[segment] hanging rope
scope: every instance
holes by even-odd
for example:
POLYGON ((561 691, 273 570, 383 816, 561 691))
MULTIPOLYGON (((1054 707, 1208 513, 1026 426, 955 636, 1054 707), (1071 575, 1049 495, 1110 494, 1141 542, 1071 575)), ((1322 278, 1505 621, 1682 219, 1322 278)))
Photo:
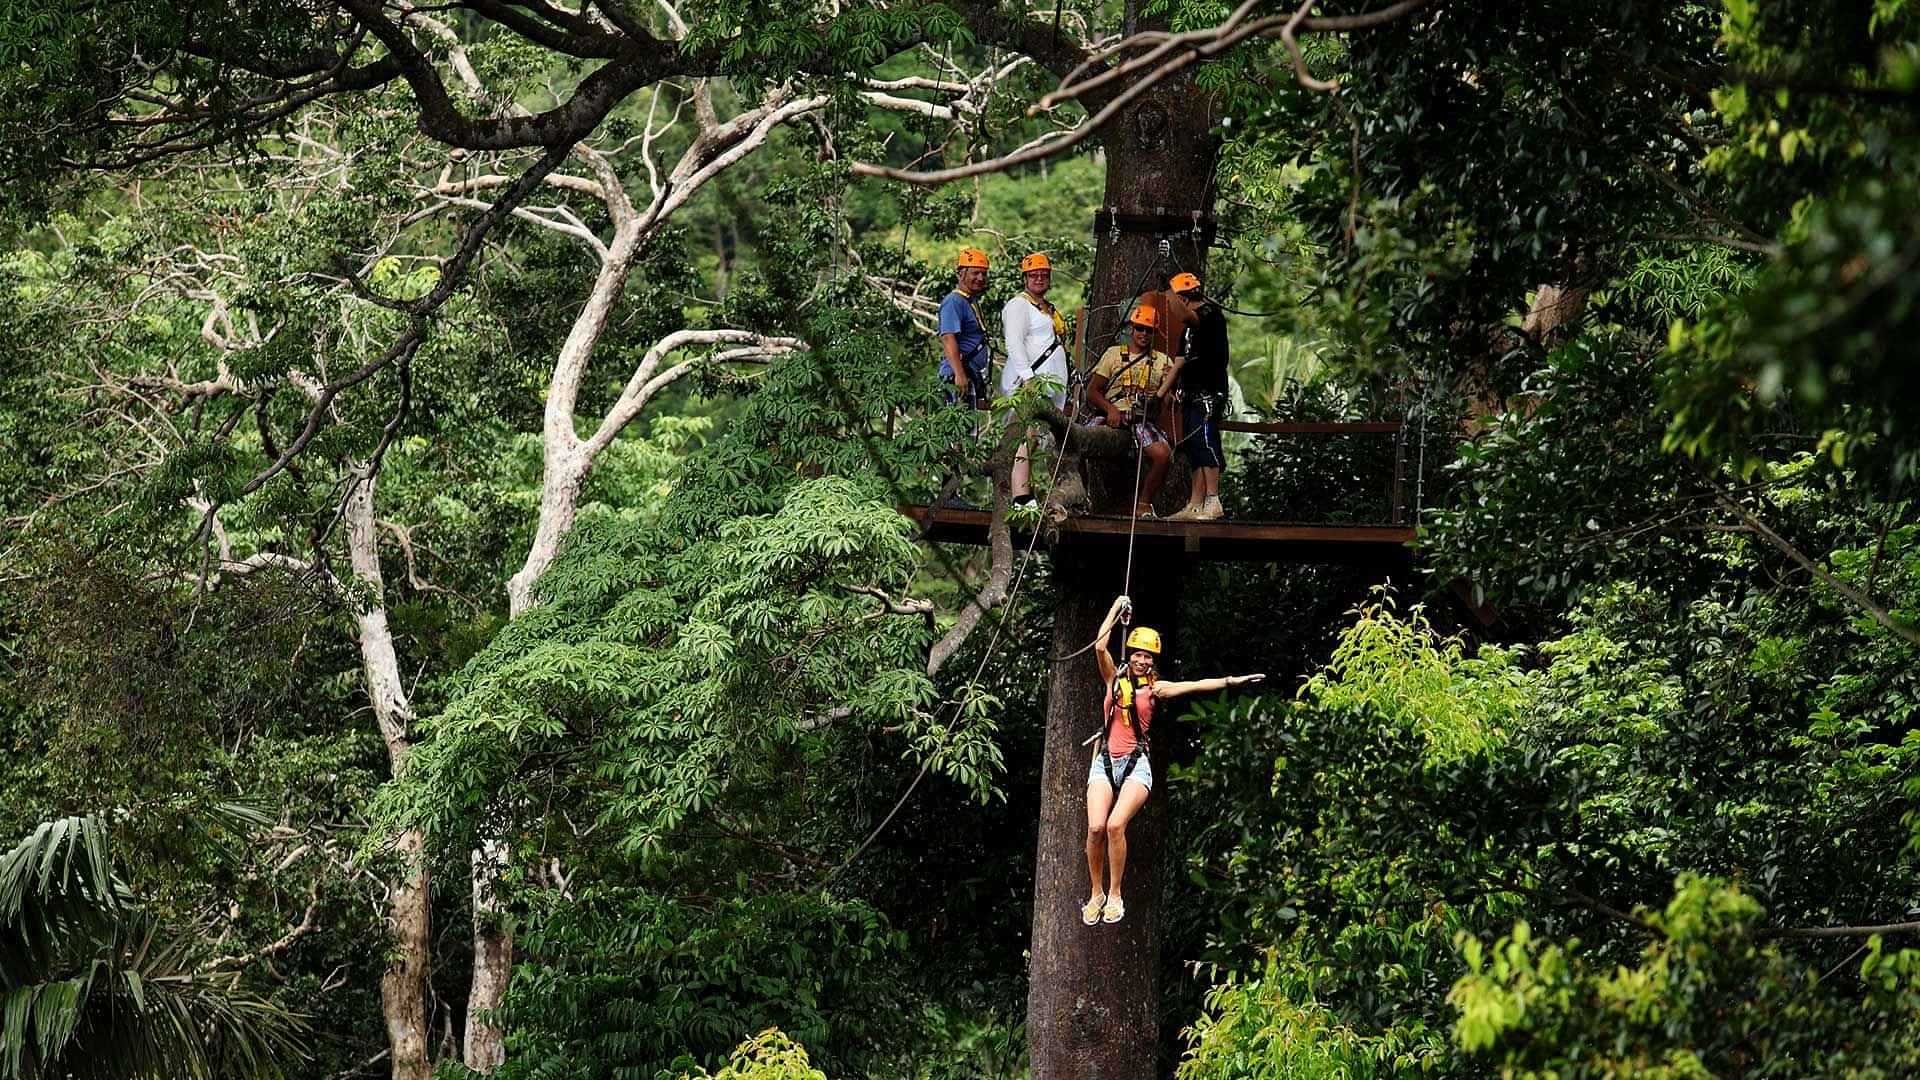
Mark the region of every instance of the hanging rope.
POLYGON ((1128 545, 1123 578, 1122 595, 1130 595, 1130 582, 1134 551, 1135 533, 1137 527, 1141 470, 1144 454, 1137 434, 1130 433, 1136 444, 1136 469, 1130 503, 1128 545))
POLYGON ((1259 318, 1270 318, 1288 314, 1286 311, 1275 311, 1265 312, 1247 311, 1229 306, 1224 301, 1209 297, 1215 305, 1219 307, 1222 311, 1246 317, 1259 318))

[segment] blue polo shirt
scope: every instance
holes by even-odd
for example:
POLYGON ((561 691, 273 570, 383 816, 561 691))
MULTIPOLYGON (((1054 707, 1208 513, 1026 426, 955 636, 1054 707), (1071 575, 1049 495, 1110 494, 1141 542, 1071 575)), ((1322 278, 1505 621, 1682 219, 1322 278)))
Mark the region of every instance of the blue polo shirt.
MULTIPOLYGON (((938 334, 955 334, 959 352, 969 371, 970 379, 985 379, 989 363, 989 355, 984 332, 974 305, 964 293, 954 289, 943 301, 939 313, 938 334)), ((952 381, 953 373, 943 348, 941 355, 940 374, 943 380, 952 381)))

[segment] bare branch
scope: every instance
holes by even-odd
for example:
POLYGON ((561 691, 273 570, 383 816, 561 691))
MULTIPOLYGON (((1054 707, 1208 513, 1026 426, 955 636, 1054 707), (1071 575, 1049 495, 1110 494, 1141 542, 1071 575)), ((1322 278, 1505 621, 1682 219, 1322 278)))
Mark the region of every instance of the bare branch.
MULTIPOLYGON (((1250 22, 1241 22, 1257 0, 1246 0, 1226 21, 1212 28, 1176 35, 1154 30, 1114 44, 1109 50, 1117 52, 1133 44, 1152 43, 1156 46, 1148 55, 1161 61, 1103 104, 1088 120, 1060 135, 994 158, 942 170, 918 171, 860 162, 853 163, 853 173, 927 186, 1003 171, 1062 154, 1103 128, 1128 104, 1154 86, 1199 61, 1222 53, 1250 38, 1280 36, 1289 41, 1298 32, 1336 32, 1375 27, 1390 23, 1434 2, 1430 0, 1404 0, 1374 12, 1351 16, 1301 18, 1306 6, 1287 16, 1273 16, 1250 22)), ((1144 67, 1145 57, 1048 95, 1041 107, 1071 98, 1098 97, 1108 83, 1144 67)), ((1301 68, 1302 85, 1314 86, 1310 79, 1301 68)))
POLYGON ((443 268, 439 282, 428 295, 406 306, 410 316, 408 327, 389 348, 340 380, 329 382, 318 392, 305 424, 276 460, 241 487, 237 498, 253 493, 282 471, 302 452, 322 428, 329 407, 340 393, 368 379, 392 364, 408 364, 423 342, 429 316, 451 297, 487 234, 501 218, 518 206, 567 154, 569 148, 550 148, 469 227, 454 255, 443 268))
POLYGON ((1715 488, 1716 501, 1725 509, 1735 514, 1758 536, 1864 611, 1876 622, 1910 644, 1920 648, 1920 631, 1894 618, 1888 610, 1874 602, 1869 596, 1839 580, 1798 548, 1780 536, 1744 506, 1715 488))
POLYGON ((1025 437, 1025 425, 1016 418, 1005 425, 999 445, 986 466, 993 483, 993 506, 988 528, 990 567, 986 583, 958 614, 954 623, 930 650, 925 670, 929 678, 937 675, 946 662, 961 649, 986 614, 1007 601, 1011 588, 1015 561, 1010 529, 1005 515, 1011 502, 1011 468, 1017 447, 1025 437))
POLYGON ((285 934, 274 941, 251 952, 234 956, 224 956, 213 959, 209 966, 214 969, 229 967, 239 969, 259 960, 274 956, 287 950, 300 939, 318 928, 317 915, 319 907, 318 894, 319 879, 315 878, 309 885, 308 902, 301 920, 285 934))
POLYGON ((879 587, 867 585, 849 585, 848 590, 855 593, 872 596, 882 601, 884 613, 910 615, 927 615, 935 611, 935 606, 930 600, 913 598, 905 599, 897 599, 879 587))
POLYGON ((1305 0, 1281 29, 1280 37, 1290 55, 1297 80, 1302 86, 1310 90, 1325 92, 1337 90, 1338 81, 1323 81, 1312 76, 1307 69, 1302 51, 1296 39, 1295 34, 1311 8, 1318 0, 1305 0))
POLYGON ((1920 932, 1920 921, 1906 921, 1904 922, 1869 925, 1846 925, 1822 927, 1769 929, 1758 931, 1761 936, 1817 939, 1824 938, 1866 937, 1899 933, 1920 932))
POLYGON ((751 347, 719 353, 708 362, 736 362, 753 359, 762 359, 804 347, 804 342, 794 338, 770 337, 743 330, 678 330, 663 338, 645 353, 620 395, 592 436, 585 441, 584 448, 589 457, 596 455, 643 409, 658 391, 690 370, 697 361, 689 361, 662 373, 658 370, 665 357, 677 350, 701 345, 738 344, 751 347))

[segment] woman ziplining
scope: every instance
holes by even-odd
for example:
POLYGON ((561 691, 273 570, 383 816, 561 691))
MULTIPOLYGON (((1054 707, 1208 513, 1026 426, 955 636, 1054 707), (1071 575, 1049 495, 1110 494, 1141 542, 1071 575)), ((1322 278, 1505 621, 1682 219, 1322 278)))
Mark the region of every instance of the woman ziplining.
POLYGON ((1093 643, 1106 692, 1101 731, 1087 741, 1099 741, 1088 775, 1086 853, 1091 884, 1090 897, 1082 909, 1083 924, 1120 923, 1126 911, 1120 891, 1127 858, 1126 826, 1148 797, 1154 780, 1147 747, 1149 728, 1158 704, 1195 692, 1215 691, 1264 681, 1263 673, 1179 682, 1159 680, 1155 664, 1162 645, 1157 631, 1144 626, 1131 629, 1125 641, 1126 670, 1120 671, 1105 645, 1116 624, 1130 615, 1130 597, 1121 594, 1110 608, 1093 643))

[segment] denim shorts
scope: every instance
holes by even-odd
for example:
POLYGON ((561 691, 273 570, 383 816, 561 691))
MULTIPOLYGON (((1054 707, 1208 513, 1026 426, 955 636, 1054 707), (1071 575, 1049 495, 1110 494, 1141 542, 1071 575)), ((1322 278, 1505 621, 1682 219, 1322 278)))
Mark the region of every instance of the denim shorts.
MULTIPOLYGON (((1113 757, 1111 774, 1103 769, 1100 755, 1096 750, 1091 763, 1087 781, 1089 785, 1097 783, 1106 784, 1110 787, 1125 769, 1126 755, 1113 757)), ((1142 753, 1137 760, 1132 771, 1127 777, 1128 782, 1138 782, 1150 791, 1153 784, 1153 775, 1148 754, 1142 753)))

